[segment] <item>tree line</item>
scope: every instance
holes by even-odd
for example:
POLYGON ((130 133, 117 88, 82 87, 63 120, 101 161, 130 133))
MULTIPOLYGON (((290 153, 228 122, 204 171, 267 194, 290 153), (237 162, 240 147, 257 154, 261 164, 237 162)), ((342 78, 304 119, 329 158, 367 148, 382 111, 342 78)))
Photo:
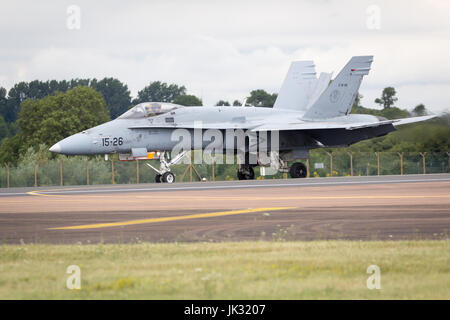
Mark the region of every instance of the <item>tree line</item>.
MULTIPOLYGON (((70 135, 116 118, 131 107, 141 102, 154 101, 169 102, 187 106, 203 106, 202 100, 194 95, 189 95, 185 86, 157 81, 151 82, 132 98, 127 85, 114 78, 106 78, 99 80, 95 79, 73 79, 69 81, 63 80, 20 82, 16 84, 8 91, 0 86, 0 164, 10 163, 15 165, 31 147, 36 151, 42 144, 49 146, 70 135)), ((425 134, 411 127, 415 133, 411 135, 404 134, 401 141, 395 139, 397 133, 364 143, 364 141, 351 147, 369 149, 375 145, 386 150, 394 147, 394 143, 410 149, 414 147, 448 150, 448 139, 450 135, 447 114, 425 126, 435 125, 432 129, 430 126, 425 134), (414 136, 415 142, 409 138, 414 136)), ((408 117, 412 115, 425 115, 428 111, 422 103, 418 105, 410 111, 394 107, 397 100, 396 92, 393 87, 386 87, 376 101, 383 109, 374 109, 366 108, 361 105, 362 96, 358 94, 352 109, 352 113, 372 114, 390 119, 408 117)), ((272 107, 277 97, 277 93, 269 93, 262 89, 251 90, 245 104, 257 107, 272 107)), ((243 103, 235 99, 232 103, 225 100, 218 100, 217 106, 238 106, 243 103)))

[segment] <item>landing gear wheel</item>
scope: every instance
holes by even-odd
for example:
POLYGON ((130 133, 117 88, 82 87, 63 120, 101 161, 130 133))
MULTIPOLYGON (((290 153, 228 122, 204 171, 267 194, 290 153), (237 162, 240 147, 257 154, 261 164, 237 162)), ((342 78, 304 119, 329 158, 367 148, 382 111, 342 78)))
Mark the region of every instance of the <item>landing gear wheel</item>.
POLYGON ((253 180, 254 178, 254 171, 252 167, 250 166, 243 166, 238 170, 237 175, 239 180, 253 180))
POLYGON ((290 168, 290 176, 293 178, 305 178, 307 175, 307 170, 306 166, 302 163, 298 162, 295 163, 294 162, 290 168))
POLYGON ((155 182, 157 183, 161 183, 162 181, 161 180, 162 176, 159 174, 158 173, 155 177, 155 182))
POLYGON ((175 175, 171 172, 168 172, 164 173, 161 180, 163 181, 161 182, 169 183, 173 183, 175 180, 175 175))

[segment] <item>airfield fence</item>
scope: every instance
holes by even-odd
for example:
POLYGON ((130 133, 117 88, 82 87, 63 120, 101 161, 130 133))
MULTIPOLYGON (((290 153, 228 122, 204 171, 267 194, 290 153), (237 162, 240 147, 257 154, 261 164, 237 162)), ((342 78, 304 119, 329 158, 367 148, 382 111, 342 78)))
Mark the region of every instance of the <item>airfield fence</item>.
MULTIPOLYGON (((149 163, 155 167, 159 167, 159 162, 155 160, 118 161, 117 157, 110 157, 108 161, 100 157, 60 157, 55 159, 31 162, 22 162, 16 166, 0 166, 0 187, 19 187, 75 185, 154 183, 156 173, 144 163, 149 163)), ((308 166, 308 177, 353 176, 398 175, 436 173, 450 173, 450 152, 397 152, 349 152, 345 151, 329 152, 322 150, 315 150, 310 153, 310 158, 302 161, 308 166)), ((185 163, 175 165, 170 168, 176 174, 176 181, 198 181, 202 180, 211 181, 236 180, 238 165, 220 164, 193 164, 185 163)), ((290 178, 288 173, 279 173, 272 175, 260 176, 260 169, 255 167, 255 179, 290 178)))

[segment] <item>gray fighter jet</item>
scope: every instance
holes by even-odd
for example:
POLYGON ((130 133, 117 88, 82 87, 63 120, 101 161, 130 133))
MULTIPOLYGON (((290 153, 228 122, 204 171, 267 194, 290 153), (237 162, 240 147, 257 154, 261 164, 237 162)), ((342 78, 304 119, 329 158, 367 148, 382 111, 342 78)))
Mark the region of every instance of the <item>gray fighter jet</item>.
POLYGON ((89 155, 118 153, 121 160, 146 159, 155 153, 160 162, 159 169, 152 167, 156 172, 156 182, 173 183, 175 178, 169 167, 179 162, 191 150, 199 149, 230 155, 234 159, 239 158, 238 179, 243 180, 254 179, 254 166, 269 166, 273 169, 282 172, 289 172, 292 178, 301 178, 307 175, 306 166, 300 162, 294 162, 289 168, 287 162, 309 158, 309 150, 316 148, 331 147, 345 147, 360 141, 385 135, 394 130, 396 126, 430 119, 435 116, 428 116, 391 120, 370 115, 349 114, 359 89, 363 76, 368 74, 373 60, 373 56, 354 56, 345 66, 330 84, 331 74, 323 73, 317 78, 313 61, 298 61, 292 63, 273 108, 216 106, 212 107, 186 107, 170 103, 152 102, 138 104, 116 119, 63 139, 51 147, 49 151, 69 155, 89 155), (168 157, 171 150, 172 157, 168 157))

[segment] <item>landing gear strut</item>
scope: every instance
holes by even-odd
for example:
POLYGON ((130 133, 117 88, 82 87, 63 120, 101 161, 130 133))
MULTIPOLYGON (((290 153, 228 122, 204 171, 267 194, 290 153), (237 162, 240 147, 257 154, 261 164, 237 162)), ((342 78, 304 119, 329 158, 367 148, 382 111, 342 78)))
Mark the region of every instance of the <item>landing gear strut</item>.
POLYGON ((188 152, 189 151, 184 151, 180 153, 174 158, 169 162, 167 161, 166 156, 166 152, 161 152, 159 159, 160 161, 160 167, 161 168, 157 169, 148 163, 145 164, 148 166, 156 172, 155 181, 157 183, 173 183, 175 180, 175 175, 170 170, 170 166, 175 164, 179 162, 188 152))

